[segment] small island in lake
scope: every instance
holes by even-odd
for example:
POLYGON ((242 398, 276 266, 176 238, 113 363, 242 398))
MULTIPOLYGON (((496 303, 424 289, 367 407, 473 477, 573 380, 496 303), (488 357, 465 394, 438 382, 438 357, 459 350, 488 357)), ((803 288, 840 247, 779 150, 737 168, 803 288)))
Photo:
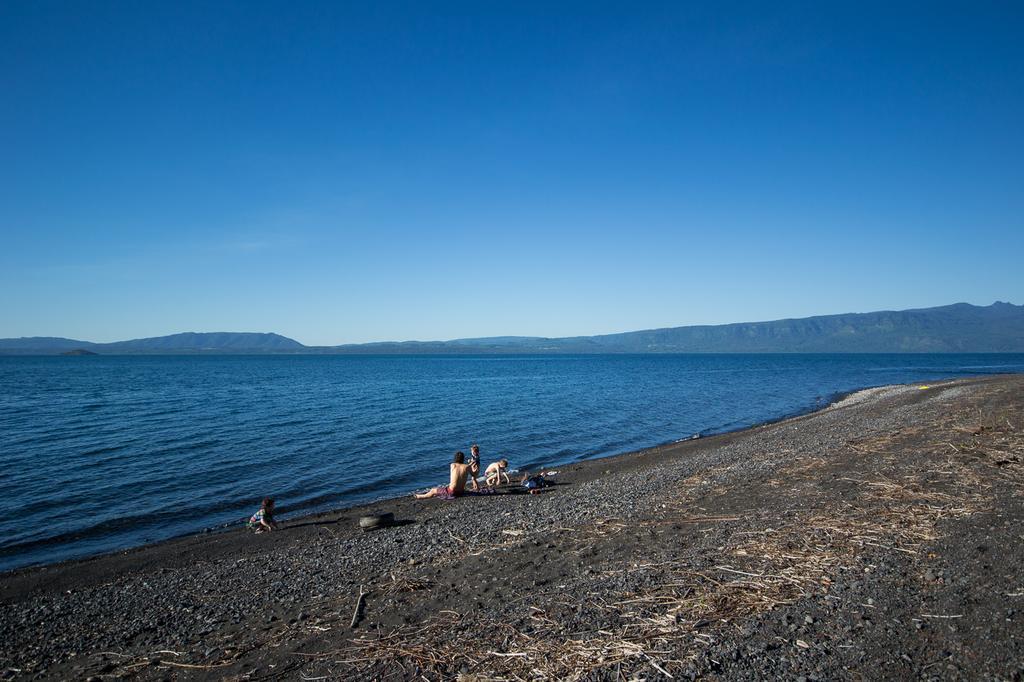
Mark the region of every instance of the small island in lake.
POLYGON ((99 354, 85 349, 73 349, 60 353, 60 355, 67 356, 95 356, 99 354))

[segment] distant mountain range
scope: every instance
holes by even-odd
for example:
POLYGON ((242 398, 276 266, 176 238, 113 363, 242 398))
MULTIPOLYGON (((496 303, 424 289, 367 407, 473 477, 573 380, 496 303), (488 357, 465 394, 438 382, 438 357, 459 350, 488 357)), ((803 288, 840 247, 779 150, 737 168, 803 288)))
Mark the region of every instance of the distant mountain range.
POLYGON ((165 336, 107 343, 99 343, 56 337, 32 337, 0 339, 0 353, 37 354, 58 354, 70 351, 85 350, 97 354, 221 353, 260 353, 303 352, 309 348, 296 341, 274 333, 243 333, 229 332, 199 333, 189 332, 165 336))
POLYGON ((99 354, 244 353, 319 354, 624 353, 895 352, 1024 352, 1024 307, 999 301, 987 307, 962 303, 926 309, 843 314, 761 322, 679 327, 592 336, 552 338, 511 336, 432 341, 383 342, 321 347, 306 346, 292 339, 273 333, 184 333, 167 336, 108 343, 99 343, 52 337, 0 339, 0 354, 63 354, 79 350, 99 354))

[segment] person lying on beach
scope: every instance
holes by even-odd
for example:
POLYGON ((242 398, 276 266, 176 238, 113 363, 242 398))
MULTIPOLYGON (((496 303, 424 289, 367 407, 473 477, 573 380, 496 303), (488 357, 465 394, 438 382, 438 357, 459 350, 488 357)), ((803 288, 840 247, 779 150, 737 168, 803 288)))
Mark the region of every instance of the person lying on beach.
POLYGON ((463 462, 465 457, 463 451, 457 451, 454 456, 453 461, 450 465, 450 483, 446 486, 440 486, 432 489, 426 493, 414 494, 414 497, 418 499, 425 499, 435 497, 440 497, 450 499, 462 495, 465 491, 466 479, 470 472, 470 465, 463 462))
POLYGON ((504 476, 506 484, 511 483, 507 472, 508 464, 508 460, 504 458, 490 464, 485 471, 485 484, 489 486, 500 485, 502 476, 504 476))
POLYGON ((544 477, 543 472, 533 475, 525 471, 521 480, 521 485, 531 494, 539 494, 543 488, 549 487, 553 485, 551 481, 549 481, 544 477))
POLYGON ((469 471, 472 481, 473 490, 478 492, 480 488, 478 480, 480 473, 480 450, 478 444, 472 444, 471 449, 469 467, 469 471))
POLYGON ((275 504, 273 498, 264 498, 260 508, 250 519, 247 524, 250 529, 254 529, 256 533, 269 532, 277 529, 277 522, 273 519, 274 507, 275 504))

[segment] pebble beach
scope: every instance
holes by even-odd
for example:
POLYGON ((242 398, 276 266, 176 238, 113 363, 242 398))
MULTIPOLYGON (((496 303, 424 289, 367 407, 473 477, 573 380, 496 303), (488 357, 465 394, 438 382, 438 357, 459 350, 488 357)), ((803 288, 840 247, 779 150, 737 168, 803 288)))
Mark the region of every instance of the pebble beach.
POLYGON ((781 678, 794 679, 1015 679, 1024 672, 1021 520, 1024 516, 1024 376, 1001 376, 866 390, 812 414, 736 432, 558 468, 553 488, 527 496, 511 485, 492 495, 447 501, 399 499, 284 522, 278 532, 256 535, 240 530, 189 537, 116 554, 6 573, 0 585, 0 663, 4 679, 416 679, 439 680, 781 678), (366 533, 357 526, 360 515, 393 512, 396 525, 366 533))

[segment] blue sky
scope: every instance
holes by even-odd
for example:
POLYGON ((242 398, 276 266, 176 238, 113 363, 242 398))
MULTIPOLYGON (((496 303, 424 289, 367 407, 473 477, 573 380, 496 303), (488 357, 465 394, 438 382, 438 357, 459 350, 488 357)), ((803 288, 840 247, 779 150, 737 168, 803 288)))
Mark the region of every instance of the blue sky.
POLYGON ((600 3, 194 3, 8 2, 0 9, 0 337, 47 335, 106 341, 187 331, 277 331, 308 344, 519 334, 557 336, 971 302, 1024 301, 1024 11, 1019 3, 600 3))

